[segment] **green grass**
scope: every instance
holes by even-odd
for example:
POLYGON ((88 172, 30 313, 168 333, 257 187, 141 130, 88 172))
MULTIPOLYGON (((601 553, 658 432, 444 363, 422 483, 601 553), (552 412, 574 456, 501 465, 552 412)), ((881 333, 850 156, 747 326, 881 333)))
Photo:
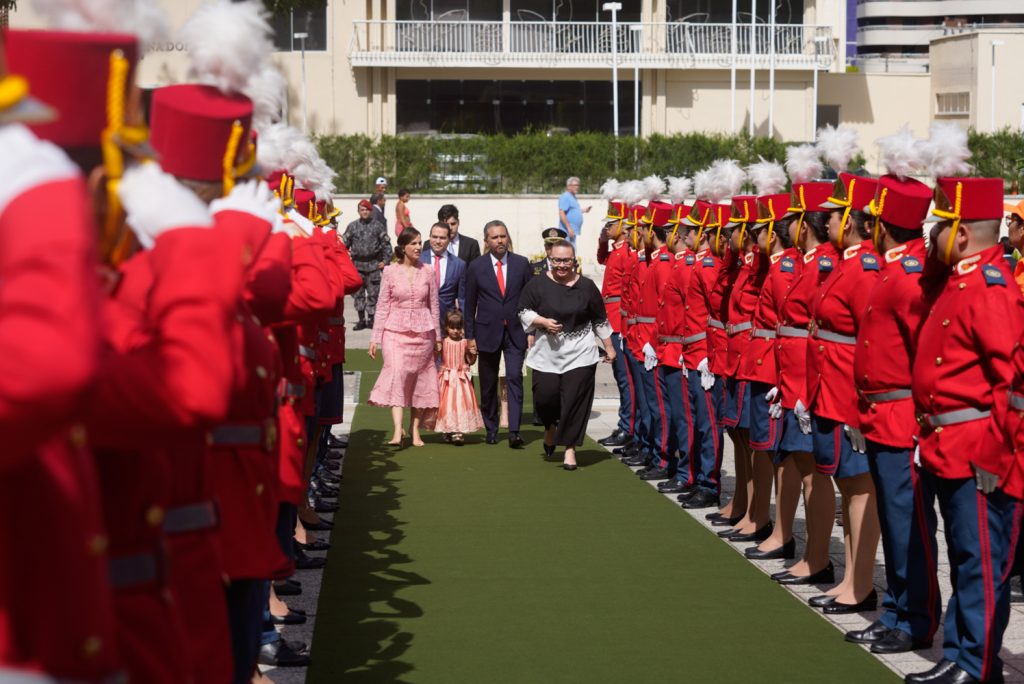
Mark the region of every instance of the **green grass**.
MULTIPOLYGON (((505 442, 488 447, 477 434, 461 449, 440 443, 438 435, 426 435, 427 447, 393 452, 382 445, 390 435, 389 410, 361 405, 357 410, 344 472, 345 480, 317 615, 309 682, 637 682, 678 680, 728 682, 841 682, 896 681, 893 674, 861 648, 845 643, 840 633, 681 511, 589 440, 579 454, 580 470, 568 473, 541 458, 539 428, 524 429, 527 450, 511 451, 505 442)), ((368 394, 379 366, 353 350, 347 370, 363 370, 362 399, 368 394)))

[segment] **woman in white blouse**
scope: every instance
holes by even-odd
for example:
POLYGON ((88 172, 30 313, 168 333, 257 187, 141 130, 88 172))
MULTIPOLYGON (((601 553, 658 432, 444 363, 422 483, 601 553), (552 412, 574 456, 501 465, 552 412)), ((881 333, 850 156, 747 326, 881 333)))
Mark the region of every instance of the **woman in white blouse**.
POLYGON ((536 338, 524 361, 533 371, 533 395, 535 412, 545 426, 544 449, 546 457, 553 456, 556 446, 565 446, 563 469, 576 470, 576 447, 582 444, 594 397, 596 364, 601 360, 598 345, 599 338, 606 351, 605 363, 613 362, 616 354, 611 341, 612 332, 600 292, 594 282, 575 272, 575 250, 570 242, 563 240, 553 244, 549 258, 550 270, 530 281, 521 293, 519 316, 524 329, 536 338))

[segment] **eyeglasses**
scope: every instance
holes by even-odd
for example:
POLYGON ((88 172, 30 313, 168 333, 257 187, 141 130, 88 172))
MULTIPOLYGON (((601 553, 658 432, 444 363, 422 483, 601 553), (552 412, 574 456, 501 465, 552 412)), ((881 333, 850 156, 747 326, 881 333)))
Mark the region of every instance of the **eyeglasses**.
POLYGON ((549 258, 549 261, 554 265, 570 265, 575 262, 575 258, 549 258))
POLYGON ((1016 223, 1020 223, 1024 222, 1024 219, 1023 219, 1015 214, 1010 214, 1005 217, 1005 224, 1009 227, 1016 223))

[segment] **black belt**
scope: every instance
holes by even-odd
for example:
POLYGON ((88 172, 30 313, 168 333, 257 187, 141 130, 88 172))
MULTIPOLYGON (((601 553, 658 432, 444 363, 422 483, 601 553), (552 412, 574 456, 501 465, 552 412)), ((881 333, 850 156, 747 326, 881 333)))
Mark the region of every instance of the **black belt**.
POLYGON ((199 503, 181 506, 167 510, 164 520, 164 532, 168 534, 179 534, 213 528, 219 523, 219 514, 215 501, 205 501, 199 503))
POLYGON ((604 300, 605 303, 613 303, 621 301, 621 296, 612 296, 610 297, 606 297, 604 300))
POLYGON ((877 392, 862 392, 863 397, 871 403, 882 403, 900 400, 907 399, 912 397, 912 389, 905 388, 896 390, 877 392))
POLYGON ((305 396, 306 392, 306 386, 302 384, 290 383, 286 383, 285 388, 285 397, 294 397, 301 398, 305 396))
POLYGON ((303 345, 299 345, 299 355, 304 357, 312 361, 316 361, 317 357, 316 350, 310 347, 303 345))
POLYGON ((680 336, 659 336, 659 341, 663 343, 683 343, 684 338, 680 336))
POLYGON ((210 432, 213 446, 223 447, 256 446, 271 452, 276 444, 276 427, 272 419, 268 419, 264 424, 253 423, 231 424, 220 425, 210 432))
POLYGON ((108 569, 111 586, 115 589, 123 589, 156 583, 162 583, 163 574, 162 569, 163 564, 161 555, 155 552, 113 557, 108 560, 108 569))
POLYGON ((922 426, 927 425, 933 428, 938 428, 983 419, 991 416, 991 411, 972 408, 967 408, 938 414, 917 414, 917 422, 922 426))
POLYGON ((634 319, 637 323, 646 324, 652 324, 656 322, 656 317, 646 317, 638 316, 634 319))
POLYGON ((328 324, 333 326, 337 326, 344 325, 345 321, 343 317, 329 317, 328 320, 328 324))

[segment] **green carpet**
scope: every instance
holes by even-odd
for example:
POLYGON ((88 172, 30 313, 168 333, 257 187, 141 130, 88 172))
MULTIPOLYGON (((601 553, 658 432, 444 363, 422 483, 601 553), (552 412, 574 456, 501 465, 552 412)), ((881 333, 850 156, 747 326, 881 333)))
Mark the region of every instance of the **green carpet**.
MULTIPOLYGON (((362 405, 357 409, 344 470, 345 479, 317 615, 308 682, 643 682, 674 679, 723 682, 843 682, 896 681, 895 676, 863 649, 844 642, 840 633, 598 447, 590 441, 580 452, 580 469, 571 473, 541 459, 539 428, 524 429, 527 450, 511 451, 505 442, 489 447, 478 434, 461 449, 441 443, 438 435, 426 434, 427 447, 394 452, 382 445, 390 436, 390 411, 362 405)), ((362 400, 372 387, 378 366, 353 349, 346 370, 362 370, 362 400)))

